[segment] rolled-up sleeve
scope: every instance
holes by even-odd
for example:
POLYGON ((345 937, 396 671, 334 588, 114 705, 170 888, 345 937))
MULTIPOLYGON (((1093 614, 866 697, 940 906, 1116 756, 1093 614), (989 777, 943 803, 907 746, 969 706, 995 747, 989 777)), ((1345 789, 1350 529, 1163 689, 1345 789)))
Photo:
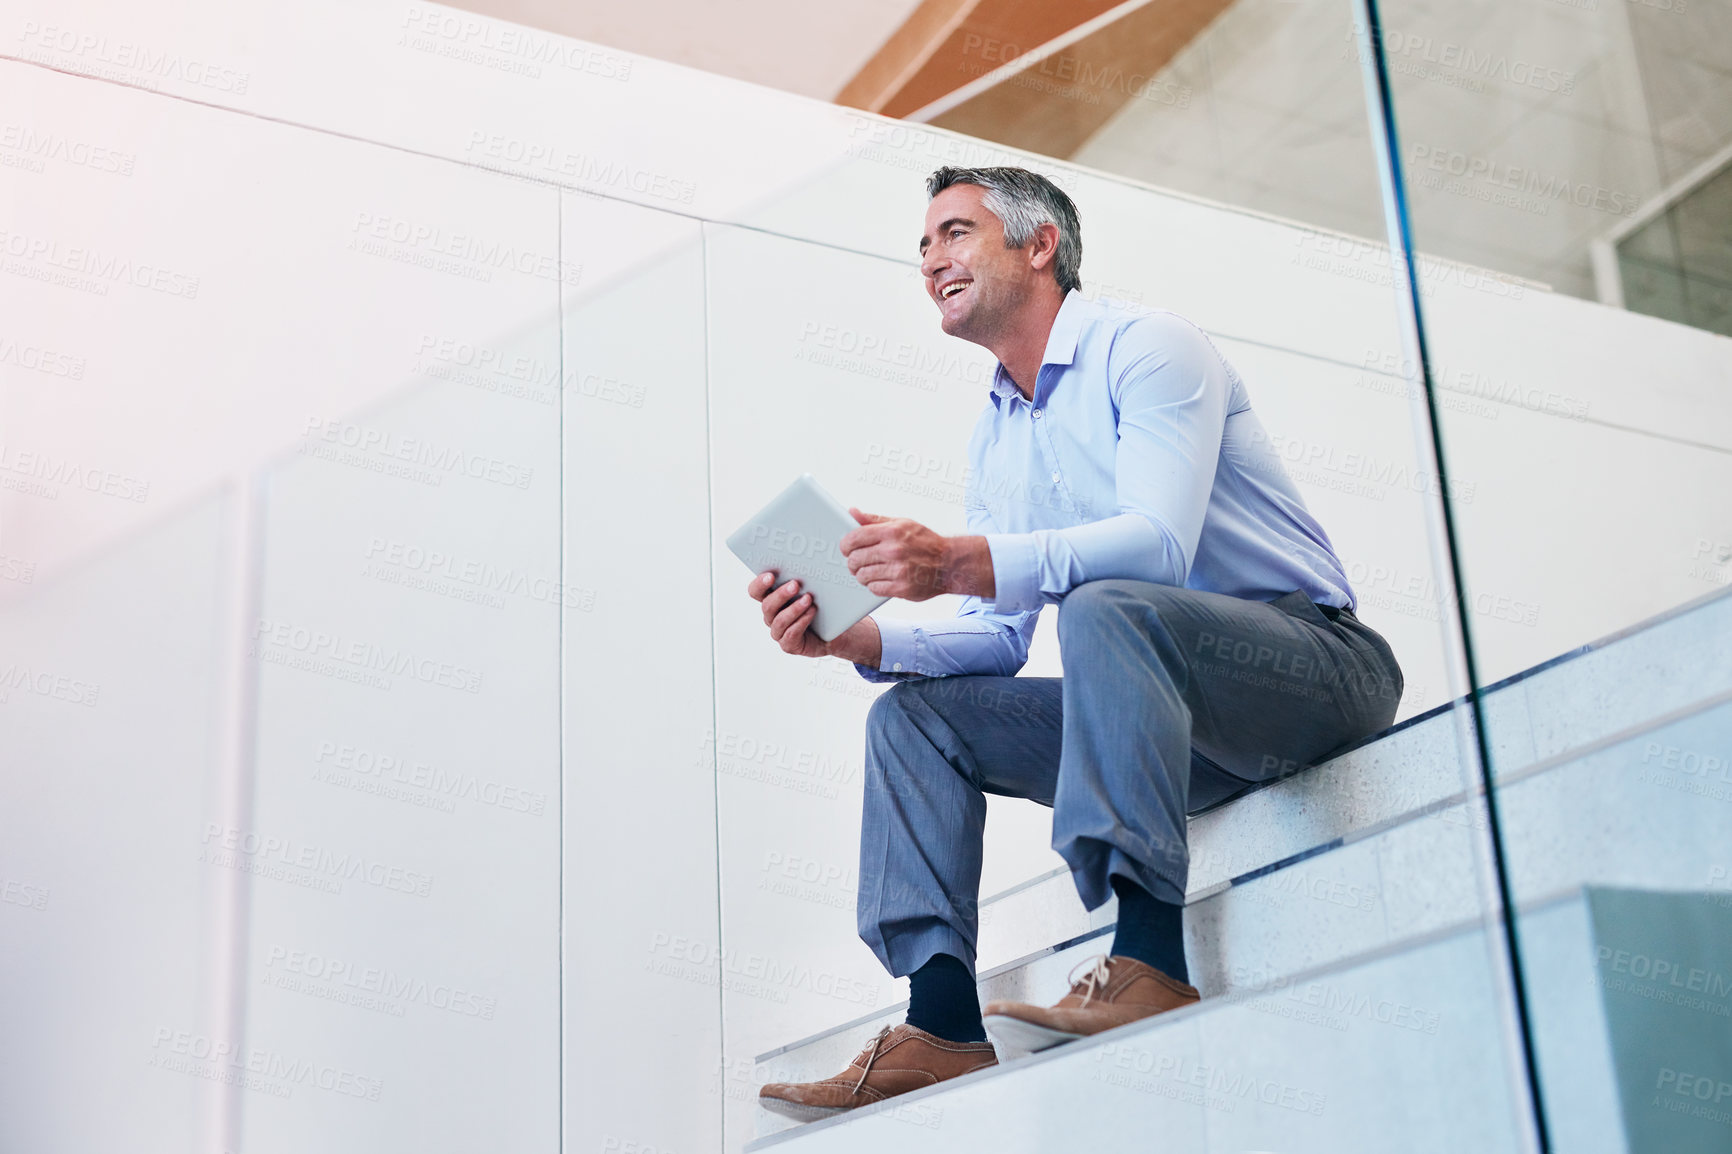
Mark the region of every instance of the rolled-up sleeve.
POLYGON ((989 536, 996 586, 994 610, 1012 615, 1060 600, 1080 583, 1109 578, 1127 578, 1183 587, 1194 561, 1213 484, 1232 388, 1225 364, 1204 335, 1182 318, 1165 315, 1140 319, 1119 332, 1107 361, 1118 426, 1115 462, 1118 514, 1072 527, 989 536))

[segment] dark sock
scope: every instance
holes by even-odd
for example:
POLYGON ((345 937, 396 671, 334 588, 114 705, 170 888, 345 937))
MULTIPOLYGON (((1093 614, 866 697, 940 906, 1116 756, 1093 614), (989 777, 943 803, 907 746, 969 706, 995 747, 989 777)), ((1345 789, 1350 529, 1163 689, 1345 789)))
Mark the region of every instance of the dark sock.
POLYGON ((986 1041, 974 975, 965 963, 951 955, 937 954, 910 975, 910 1004, 906 1019, 909 1024, 946 1040, 956 1042, 979 1042, 986 1041))
POLYGON ((1117 926, 1111 952, 1143 962, 1175 980, 1188 983, 1182 928, 1182 906, 1160 900, 1127 878, 1115 875, 1110 881, 1119 901, 1117 926))

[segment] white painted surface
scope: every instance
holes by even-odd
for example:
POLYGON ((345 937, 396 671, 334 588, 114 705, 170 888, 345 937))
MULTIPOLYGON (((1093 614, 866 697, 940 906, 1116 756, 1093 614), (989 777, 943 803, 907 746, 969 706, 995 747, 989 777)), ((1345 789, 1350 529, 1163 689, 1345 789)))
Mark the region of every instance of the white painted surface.
MULTIPOLYGON (((268 470, 261 621, 253 642, 261 665, 253 831, 294 848, 248 859, 271 872, 255 875, 246 977, 254 988, 246 1024, 249 1043, 351 1070, 368 1094, 296 1086, 292 1097, 259 1096, 245 1105, 243 1139, 248 1146, 371 1149, 390 1143, 547 1146, 557 1141, 559 1113, 559 731, 560 432, 557 389, 542 389, 549 405, 489 390, 438 359, 445 339, 497 350, 499 363, 559 366, 559 195, 419 158, 385 155, 404 171, 355 209, 437 222, 445 236, 498 234, 521 251, 543 254, 547 276, 488 269, 486 279, 367 253, 305 254, 324 282, 353 285, 349 266, 385 265, 404 283, 375 297, 308 293, 300 322, 317 328, 328 309, 394 355, 413 381, 366 408, 329 413, 298 454, 268 470), (296 854, 316 853, 365 863, 325 893, 296 854), (470 197, 466 214, 430 205, 455 183, 470 197), (333 977, 312 959, 349 966, 333 977)), ((300 157, 302 168, 318 172, 332 160, 300 157)))
POLYGON ((585 267, 585 282, 568 293, 564 310, 565 538, 564 696, 563 1045, 565 1149, 699 1151, 719 1147, 723 1079, 714 779, 704 751, 712 720, 707 412, 703 331, 703 256, 696 222, 568 193, 564 200, 564 252, 585 267))
MULTIPOLYGON (((261 660, 254 830, 294 849, 250 859, 273 870, 255 878, 248 976, 254 987, 247 1029, 255 1044, 337 1062, 382 1086, 376 1102, 297 1090, 292 1098, 247 1103, 247 1143, 369 1149, 390 1141, 551 1144, 558 1133, 559 599, 548 588, 559 579, 559 430, 552 411, 438 380, 364 413, 364 426, 509 463, 524 487, 453 472, 434 485, 303 457, 272 472, 266 515, 266 562, 257 655, 261 660), (302 881, 322 871, 289 868, 309 849, 366 863, 331 893, 302 881), (351 966, 343 980, 320 979, 314 956, 351 966), (356 662, 357 649, 394 663, 384 672, 356 662), (333 637, 329 647, 303 647, 304 630, 333 637), (355 975, 382 971, 382 990, 355 975)), ((536 319, 504 348, 549 364, 559 357, 552 285, 536 319)), ((552 211, 542 214, 545 244, 556 244, 552 211)))
POLYGON ((0 1087, 0 1146, 10 1150, 130 1148, 168 1153, 196 1148, 208 1084, 198 1073, 210 1064, 193 1057, 194 1040, 213 1036, 205 992, 212 955, 224 949, 214 922, 217 867, 201 859, 201 841, 214 814, 219 576, 224 527, 224 504, 211 498, 0 609, 7 686, 0 707, 0 811, 5 815, 0 855, 0 1016, 9 1040, 0 1087))

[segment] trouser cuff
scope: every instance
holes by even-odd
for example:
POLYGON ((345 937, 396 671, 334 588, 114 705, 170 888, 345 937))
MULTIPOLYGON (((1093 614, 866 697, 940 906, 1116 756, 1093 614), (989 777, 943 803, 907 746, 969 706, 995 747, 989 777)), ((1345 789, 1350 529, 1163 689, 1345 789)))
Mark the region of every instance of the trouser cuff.
POLYGON ((912 973, 937 954, 948 954, 962 960, 973 973, 976 957, 975 951, 959 933, 947 925, 936 924, 922 929, 898 933, 885 938, 882 951, 877 951, 880 960, 894 977, 904 977, 912 973))
POLYGON ((1118 848, 1090 840, 1072 844, 1064 855, 1071 866, 1073 882, 1086 909, 1094 911, 1114 895, 1110 884, 1113 877, 1123 877, 1142 888, 1161 901, 1182 906, 1185 902, 1184 887, 1150 866, 1135 860, 1118 848))

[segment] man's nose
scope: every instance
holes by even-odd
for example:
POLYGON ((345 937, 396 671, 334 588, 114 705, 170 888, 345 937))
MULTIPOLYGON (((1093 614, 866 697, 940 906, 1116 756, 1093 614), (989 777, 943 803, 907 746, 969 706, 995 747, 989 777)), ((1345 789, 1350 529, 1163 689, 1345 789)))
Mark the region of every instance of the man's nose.
POLYGON ((928 254, 922 258, 921 267, 921 274, 930 280, 949 265, 949 260, 934 254, 928 254))

